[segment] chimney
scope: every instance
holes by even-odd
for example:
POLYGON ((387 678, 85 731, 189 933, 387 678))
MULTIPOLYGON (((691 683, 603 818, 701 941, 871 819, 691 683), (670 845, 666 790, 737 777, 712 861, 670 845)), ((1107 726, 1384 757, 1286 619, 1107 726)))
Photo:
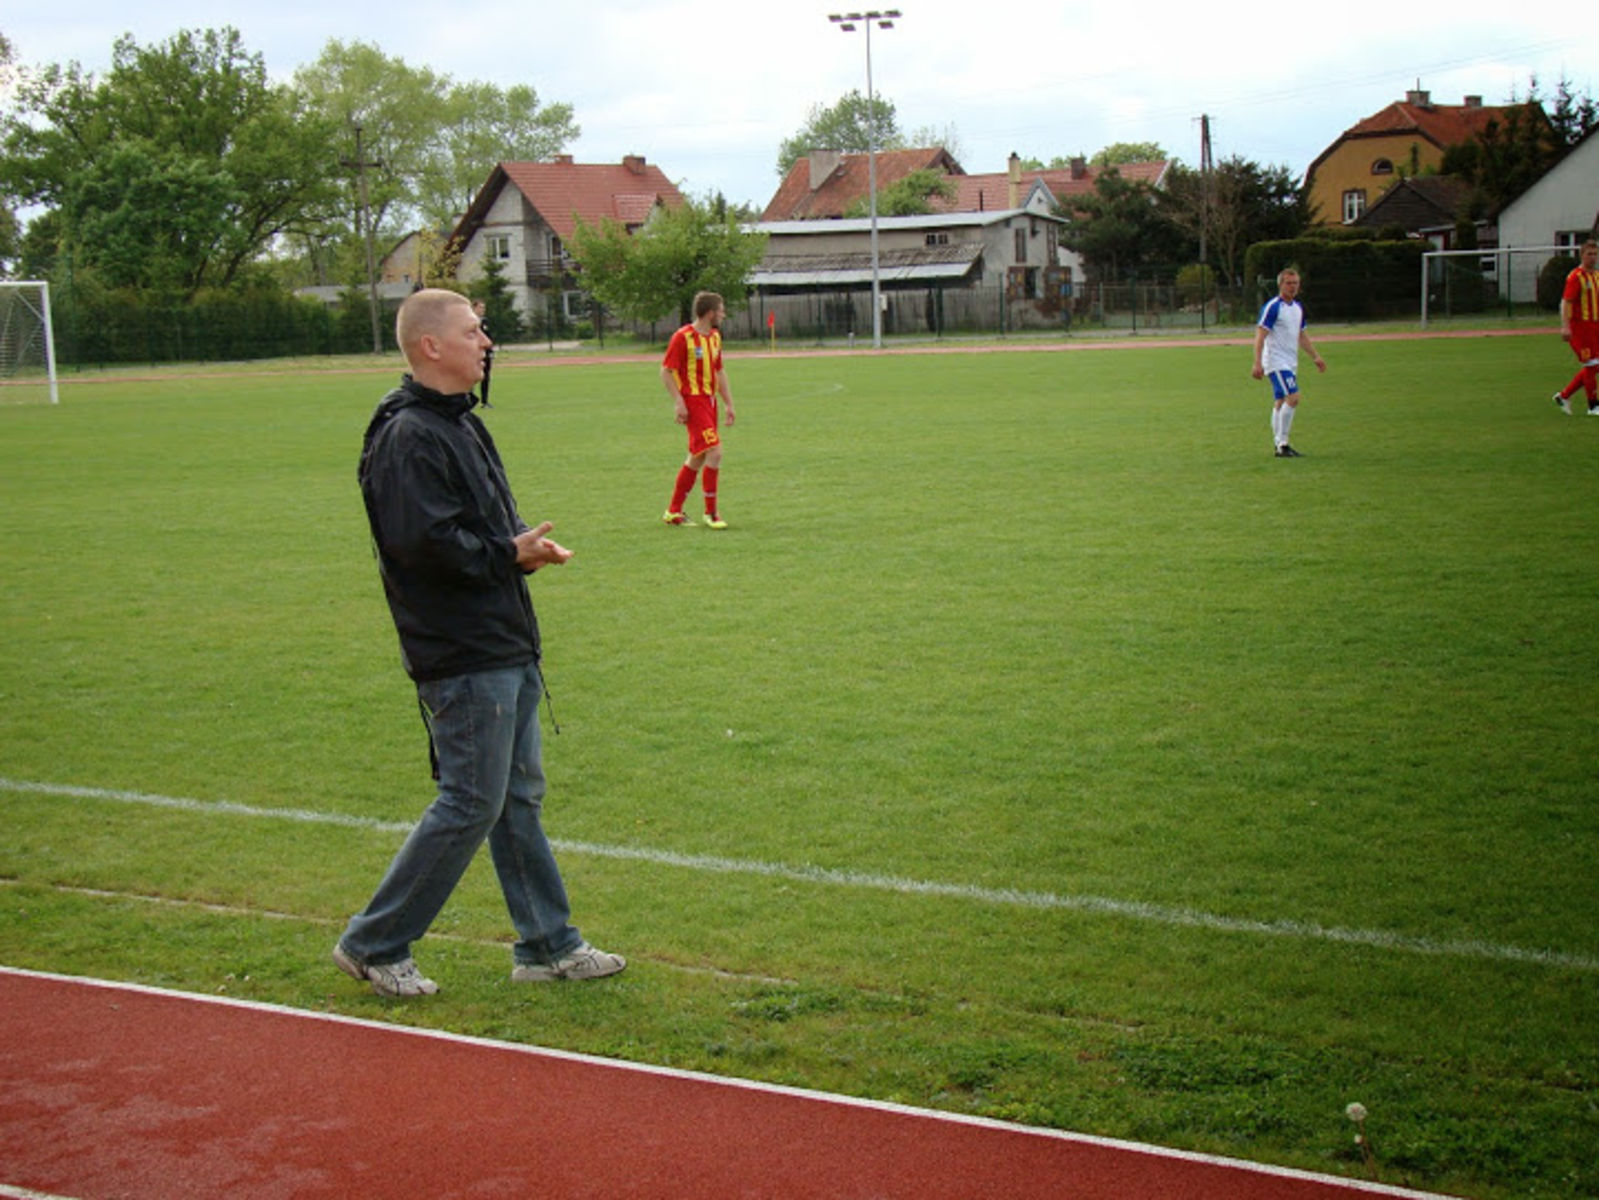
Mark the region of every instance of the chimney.
POLYGON ((626 155, 622 160, 622 164, 627 170, 636 175, 641 175, 645 174, 646 159, 642 156, 636 155, 626 155))
POLYGON ((1406 103, 1419 107, 1426 108, 1431 108, 1430 92, 1419 88, 1418 80, 1418 88, 1406 92, 1406 103))
POLYGON ((1070 161, 1070 177, 1074 180, 1080 180, 1086 178, 1088 173, 1086 160, 1083 156, 1073 157, 1070 161))
POLYGON ((555 165, 569 166, 573 165, 573 156, 569 154, 557 154, 554 158, 555 165))
POLYGON ((829 180, 841 164, 842 154, 837 150, 813 150, 808 157, 809 171, 809 185, 812 192, 816 191, 829 180))
POLYGON ((1464 106, 1467 108, 1481 108, 1483 103, 1482 97, 1479 93, 1478 95, 1466 95, 1464 98, 1464 106))
POLYGON ((1008 158, 1008 207, 1015 210, 1021 206, 1020 197, 1020 183, 1021 175, 1019 155, 1013 151, 1008 158))

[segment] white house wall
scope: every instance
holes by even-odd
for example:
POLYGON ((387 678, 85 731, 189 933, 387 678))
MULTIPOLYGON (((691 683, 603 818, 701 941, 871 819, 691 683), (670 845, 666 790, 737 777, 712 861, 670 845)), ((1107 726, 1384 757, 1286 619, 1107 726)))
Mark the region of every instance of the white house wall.
POLYGON ((510 238, 510 258, 505 264, 505 280, 515 306, 525 319, 533 311, 532 290, 528 282, 528 266, 530 259, 529 237, 539 235, 545 228, 516 187, 508 185, 501 189, 484 220, 462 251, 458 274, 461 280, 469 282, 481 277, 484 257, 489 238, 502 235, 510 238))
MULTIPOLYGON (((1599 210, 1599 133, 1585 139, 1537 183, 1502 212, 1499 221, 1499 244, 1503 246, 1546 246, 1558 243, 1559 235, 1592 230, 1599 210)), ((1510 281, 1511 300, 1528 303, 1535 299, 1536 276, 1545 259, 1517 255, 1510 281)))

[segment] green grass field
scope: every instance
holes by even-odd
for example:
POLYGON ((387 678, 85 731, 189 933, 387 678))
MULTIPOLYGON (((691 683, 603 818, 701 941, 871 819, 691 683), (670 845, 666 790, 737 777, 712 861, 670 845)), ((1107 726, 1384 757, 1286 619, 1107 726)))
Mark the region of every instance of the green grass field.
POLYGON ((0 404, 0 963, 272 1001, 1362 1176, 1345 1104, 1362 1101, 1383 1181, 1487 1197, 1599 1196, 1599 420, 1559 415, 1546 397, 1570 375, 1569 352, 1545 336, 1321 343, 1332 371, 1307 377, 1292 462, 1271 457, 1267 401, 1240 345, 876 356, 729 357, 740 422, 726 437, 725 534, 658 523, 682 445, 650 363, 498 368, 491 421, 527 518, 550 520, 577 558, 534 579, 560 736, 546 735, 550 826, 585 935, 630 957, 628 973, 604 984, 519 989, 508 982, 510 927, 484 855, 417 956, 445 991, 428 1003, 387 1004, 336 973, 326 952, 429 797, 424 739, 376 578, 353 469, 365 418, 397 370, 204 372, 66 383, 61 404, 0 404))

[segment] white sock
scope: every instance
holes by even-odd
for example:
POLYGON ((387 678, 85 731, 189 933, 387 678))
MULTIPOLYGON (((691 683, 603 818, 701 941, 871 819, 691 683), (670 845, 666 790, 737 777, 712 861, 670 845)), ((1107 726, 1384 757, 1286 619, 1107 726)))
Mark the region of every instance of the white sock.
POLYGON ((1290 440, 1290 430, 1296 410, 1295 406, 1285 404, 1281 407, 1280 434, 1280 444, 1286 445, 1290 440))
POLYGON ((1281 446, 1285 440, 1282 431, 1282 415, 1284 411, 1284 406, 1278 405, 1273 407, 1272 414, 1272 429, 1274 445, 1281 446))

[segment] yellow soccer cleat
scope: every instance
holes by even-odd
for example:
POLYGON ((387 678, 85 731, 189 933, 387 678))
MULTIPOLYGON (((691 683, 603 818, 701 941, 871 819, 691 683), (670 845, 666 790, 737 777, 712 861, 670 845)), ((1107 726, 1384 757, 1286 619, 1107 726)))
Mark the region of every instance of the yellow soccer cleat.
POLYGON ((721 519, 718 515, 707 513, 703 517, 704 524, 709 528, 715 530, 727 529, 727 522, 721 519))
POLYGON ((686 516, 680 511, 667 510, 663 515, 662 519, 665 524, 670 525, 682 525, 686 523, 686 516))

